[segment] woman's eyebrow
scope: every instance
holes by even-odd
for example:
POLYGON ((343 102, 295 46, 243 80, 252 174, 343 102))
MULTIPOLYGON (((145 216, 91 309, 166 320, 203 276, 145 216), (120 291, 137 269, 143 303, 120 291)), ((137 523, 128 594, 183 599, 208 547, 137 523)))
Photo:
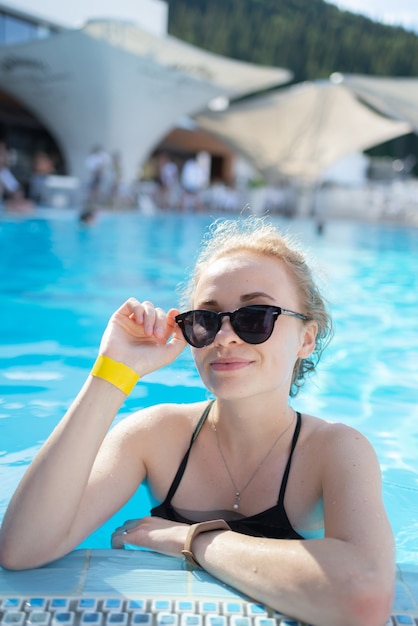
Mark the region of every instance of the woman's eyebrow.
MULTIPOLYGON (((243 303, 250 302, 255 299, 260 298, 264 298, 269 300, 275 302, 274 298, 268 294, 264 292, 253 292, 248 294, 244 294, 240 296, 240 301, 243 303)), ((203 306, 218 307, 219 305, 218 301, 214 299, 209 299, 198 302, 198 306, 202 307, 203 306)))
POLYGON ((261 297, 270 300, 273 302, 276 300, 273 297, 268 294, 264 292, 252 292, 254 293, 244 294, 240 297, 241 302, 247 302, 261 297))

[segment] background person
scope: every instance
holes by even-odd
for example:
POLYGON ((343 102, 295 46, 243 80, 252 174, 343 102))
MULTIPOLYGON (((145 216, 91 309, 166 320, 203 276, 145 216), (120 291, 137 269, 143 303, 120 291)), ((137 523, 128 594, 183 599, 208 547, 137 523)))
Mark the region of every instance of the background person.
POLYGON ((32 203, 26 199, 22 188, 19 182, 13 174, 10 168, 9 159, 9 153, 5 142, 0 141, 0 196, 4 201, 4 207, 6 211, 15 212, 24 214, 32 211, 33 207, 32 203))
POLYGON ((126 502, 146 478, 158 505, 144 518, 129 521, 113 533, 112 546, 136 545, 187 560, 260 602, 315 626, 383 626, 392 608, 395 569, 393 537, 382 501, 380 468, 371 445, 356 429, 293 410, 291 400, 315 366, 331 334, 331 320, 302 253, 262 219, 218 223, 205 243, 184 296, 188 311, 181 314, 175 307, 166 312, 148 301, 128 300, 112 316, 101 341, 98 360, 72 406, 33 461, 9 505, 0 533, 0 564, 13 569, 33 567, 59 557, 73 549, 126 502), (107 431, 137 379, 172 362, 186 346, 190 342, 196 367, 214 402, 157 405, 134 413, 107 431))
POLYGON ((103 190, 106 181, 107 171, 111 164, 111 160, 108 154, 101 146, 98 145, 93 147, 90 153, 85 160, 85 166, 88 174, 87 189, 87 204, 91 207, 100 201, 104 188, 103 190))
POLYGON ((178 209, 180 205, 180 191, 179 170, 177 165, 174 160, 170 158, 168 154, 164 153, 159 156, 159 174, 160 190, 159 207, 165 209, 178 209))
POLYGON ((52 158, 45 152, 39 151, 34 154, 31 179, 30 184, 29 195, 32 200, 37 203, 40 204, 44 203, 46 198, 46 184, 47 178, 55 173, 55 167, 52 158))
POLYGON ((183 191, 182 208, 185 210, 195 210, 200 211, 202 207, 201 199, 199 195, 206 183, 206 176, 198 156, 186 159, 181 171, 181 184, 183 191))

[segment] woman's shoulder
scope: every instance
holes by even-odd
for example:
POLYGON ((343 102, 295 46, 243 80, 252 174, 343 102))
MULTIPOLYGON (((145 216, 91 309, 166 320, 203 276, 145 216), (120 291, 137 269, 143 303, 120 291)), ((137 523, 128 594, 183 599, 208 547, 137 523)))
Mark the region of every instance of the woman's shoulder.
POLYGON ((127 428, 137 431, 144 431, 151 432, 156 430, 161 431, 161 427, 165 430, 177 429, 175 430, 192 429, 196 425, 208 404, 207 401, 192 403, 164 403, 142 408, 129 415, 124 421, 127 428))
POLYGON ((375 455, 374 450, 371 444, 364 434, 351 425, 337 421, 330 421, 307 414, 303 414, 302 421, 304 426, 303 433, 303 441, 319 451, 321 449, 321 455, 325 457, 329 455, 334 456, 351 454, 355 451, 362 452, 367 455, 375 455))
POLYGON ((360 432, 354 427, 337 419, 333 420, 323 418, 303 412, 301 413, 302 419, 302 423, 305 431, 316 436, 325 436, 329 437, 334 436, 348 436, 356 434, 362 436, 360 432))

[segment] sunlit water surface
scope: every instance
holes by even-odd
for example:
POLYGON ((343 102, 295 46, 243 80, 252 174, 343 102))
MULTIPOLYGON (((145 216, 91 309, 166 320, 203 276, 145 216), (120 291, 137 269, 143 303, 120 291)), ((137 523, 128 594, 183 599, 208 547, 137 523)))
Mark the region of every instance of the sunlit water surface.
MULTIPOLYGON (((23 220, 0 218, 0 520, 22 474, 48 434, 63 415, 90 370, 107 318, 127 297, 135 296, 168 308, 177 304, 176 286, 185 278, 207 223, 212 221, 211 216, 175 215, 102 214, 94 224, 84 228, 70 211, 23 220)), ((418 563, 418 230, 391 226, 343 222, 328 223, 320 235, 311 222, 272 218, 281 229, 297 236, 319 274, 322 289, 330 303, 335 323, 335 336, 314 377, 293 404, 296 409, 305 410, 330 420, 341 420, 361 430, 374 444, 382 467, 384 496, 396 537, 398 563, 418 563)), ((138 384, 118 415, 117 421, 132 410, 158 402, 197 401, 207 397, 194 368, 188 349, 172 365, 147 377, 138 384)), ((111 530, 126 519, 140 517, 150 508, 146 490, 142 487, 133 499, 107 523, 83 543, 85 547, 108 547, 111 530)))

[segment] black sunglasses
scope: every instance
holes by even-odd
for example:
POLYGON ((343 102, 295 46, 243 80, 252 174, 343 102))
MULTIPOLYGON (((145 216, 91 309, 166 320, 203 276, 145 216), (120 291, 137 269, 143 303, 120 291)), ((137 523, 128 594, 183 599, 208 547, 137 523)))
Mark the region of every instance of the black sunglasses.
POLYGON ((214 340, 221 327, 223 317, 229 317, 231 325, 235 333, 244 341, 251 344, 259 344, 265 342, 272 334, 275 322, 280 315, 292 316, 307 321, 307 316, 280 307, 267 305, 251 305, 242 307, 232 312, 217 312, 210 310, 193 310, 177 315, 175 320, 181 329, 186 341, 195 348, 202 348, 211 344, 214 340))

